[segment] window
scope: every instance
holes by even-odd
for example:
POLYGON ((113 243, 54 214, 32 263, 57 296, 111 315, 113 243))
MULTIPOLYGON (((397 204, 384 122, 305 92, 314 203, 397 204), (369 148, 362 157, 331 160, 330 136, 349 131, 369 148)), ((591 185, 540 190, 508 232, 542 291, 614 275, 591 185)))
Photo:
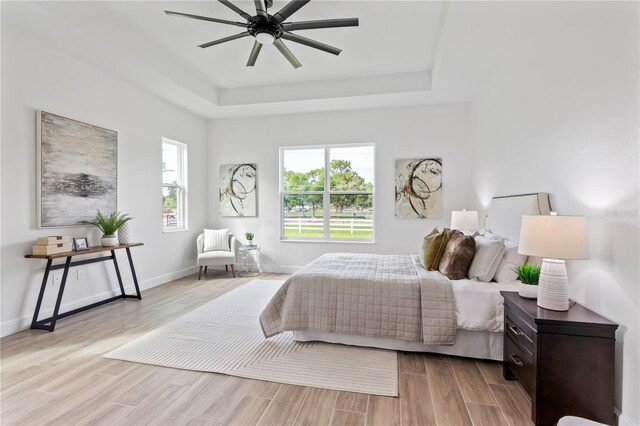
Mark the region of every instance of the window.
POLYGON ((281 213, 282 220, 281 231, 281 239, 286 240, 347 241, 374 242, 374 144, 359 144, 357 145, 336 145, 305 147, 288 147, 280 149, 281 213))
POLYGON ((163 231, 183 230, 187 229, 187 145, 169 139, 163 138, 162 149, 162 177, 163 181, 162 190, 163 202, 162 215, 163 231))

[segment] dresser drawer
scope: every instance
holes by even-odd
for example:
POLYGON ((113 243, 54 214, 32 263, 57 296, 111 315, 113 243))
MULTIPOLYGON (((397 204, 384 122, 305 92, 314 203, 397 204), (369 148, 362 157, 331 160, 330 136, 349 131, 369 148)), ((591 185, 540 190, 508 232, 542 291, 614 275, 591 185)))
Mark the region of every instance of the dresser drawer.
POLYGON ((522 386, 526 389, 531 397, 535 388, 536 372, 536 365, 532 358, 528 355, 515 343, 511 337, 504 340, 506 341, 505 352, 505 358, 504 362, 508 364, 511 372, 515 374, 521 382, 522 386))
POLYGON ((531 359, 534 355, 534 341, 535 331, 521 318, 508 308, 505 306, 504 317, 505 318, 504 325, 504 333, 506 334, 525 351, 526 351, 531 359))

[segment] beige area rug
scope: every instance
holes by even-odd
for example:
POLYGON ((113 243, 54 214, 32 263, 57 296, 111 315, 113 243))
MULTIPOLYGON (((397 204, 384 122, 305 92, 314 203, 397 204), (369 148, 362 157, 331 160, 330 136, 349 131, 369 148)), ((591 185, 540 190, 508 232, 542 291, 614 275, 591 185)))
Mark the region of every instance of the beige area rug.
POLYGON ((320 388, 389 396, 398 396, 397 373, 397 353, 393 351, 316 342, 297 342, 290 331, 268 339, 264 339, 259 322, 260 313, 282 284, 280 280, 254 280, 139 338, 105 355, 110 358, 183 369, 220 373, 247 378, 320 388))

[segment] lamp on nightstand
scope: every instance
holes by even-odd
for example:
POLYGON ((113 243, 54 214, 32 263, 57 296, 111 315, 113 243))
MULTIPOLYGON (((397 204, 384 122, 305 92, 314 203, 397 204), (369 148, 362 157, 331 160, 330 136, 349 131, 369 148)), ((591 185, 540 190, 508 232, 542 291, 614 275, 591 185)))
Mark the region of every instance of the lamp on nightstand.
POLYGON ((580 259, 589 259, 589 254, 586 217, 577 216, 559 216, 554 212, 549 216, 523 216, 522 220, 518 252, 525 255, 543 257, 539 281, 537 305, 543 308, 558 311, 565 311, 569 310, 568 289, 568 281, 565 260, 580 259))
POLYGON ((464 229, 471 230, 476 230, 478 227, 478 211, 470 211, 464 210, 462 211, 452 211, 451 218, 451 229, 456 229, 460 230, 464 229))

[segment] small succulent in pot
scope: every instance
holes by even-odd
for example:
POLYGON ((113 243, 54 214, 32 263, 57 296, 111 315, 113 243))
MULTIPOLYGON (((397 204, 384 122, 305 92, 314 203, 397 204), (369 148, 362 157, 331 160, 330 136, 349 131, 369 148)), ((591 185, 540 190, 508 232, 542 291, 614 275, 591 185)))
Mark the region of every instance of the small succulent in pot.
POLYGON ((245 237, 250 245, 252 244, 255 234, 252 232, 245 232, 245 237))
POLYGON ((121 214, 118 212, 113 212, 107 216, 103 215, 98 209, 95 219, 90 221, 82 221, 78 224, 96 226, 103 234, 101 241, 102 246, 118 246, 118 240, 115 234, 122 225, 133 218, 125 214, 121 214))
POLYGON ((530 263, 526 263, 523 265, 519 265, 514 268, 514 270, 518 275, 520 282, 518 286, 519 295, 522 297, 535 299, 537 296, 538 290, 537 286, 539 282, 541 267, 530 263))
POLYGON ((516 266, 513 271, 517 273, 520 280, 523 284, 534 285, 538 285, 541 268, 540 266, 529 263, 524 263, 526 264, 516 266))

